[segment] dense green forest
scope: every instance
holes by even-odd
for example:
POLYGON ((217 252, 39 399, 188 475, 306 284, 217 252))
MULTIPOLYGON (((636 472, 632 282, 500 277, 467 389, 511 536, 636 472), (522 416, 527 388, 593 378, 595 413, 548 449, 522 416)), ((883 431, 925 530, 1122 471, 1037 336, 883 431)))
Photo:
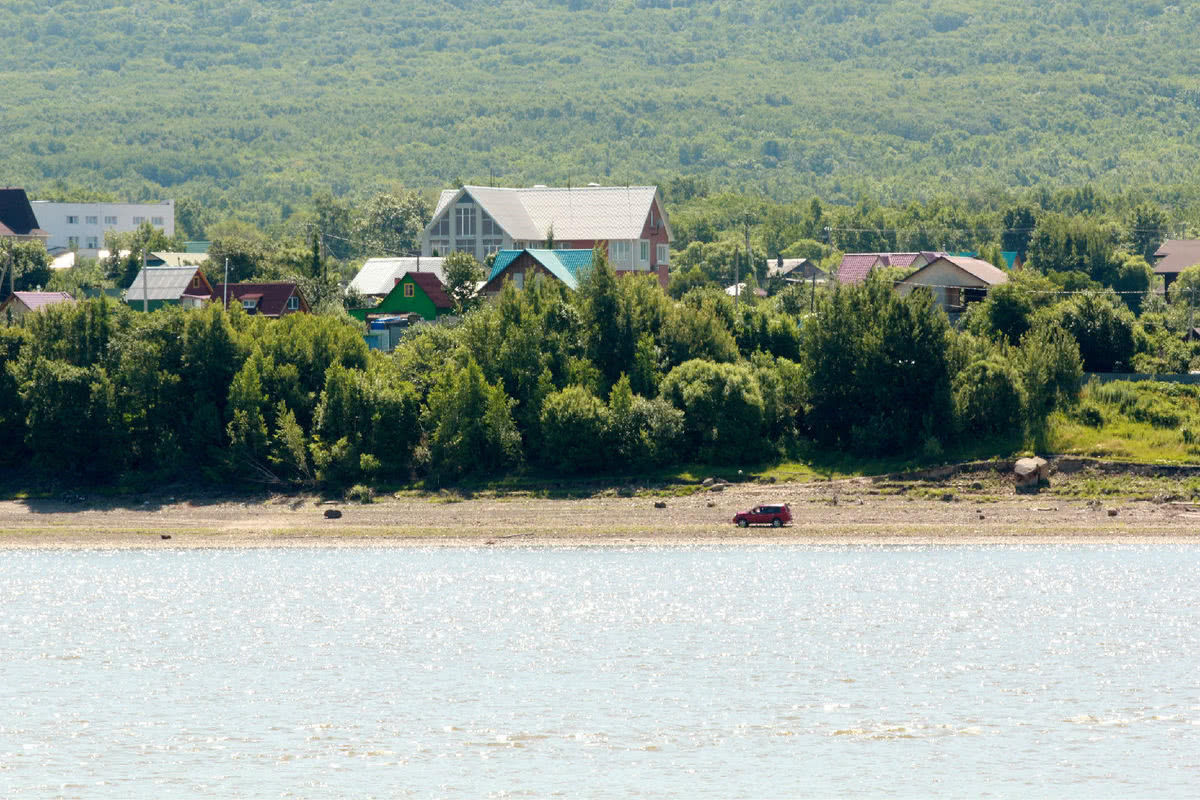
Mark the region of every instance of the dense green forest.
POLYGON ((431 191, 460 181, 506 184, 661 183, 680 175, 704 179, 709 185, 784 201, 814 195, 831 204, 852 205, 865 195, 888 205, 940 196, 1091 184, 1110 191, 1141 191, 1165 204, 1194 204, 1200 133, 1200 6, 1153 1, 1071 0, 1033 3, 966 0, 512 0, 403 2, 158 0, 132 5, 114 0, 13 0, 0 5, 0 125, 6 150, 0 183, 27 186, 35 197, 102 195, 127 200, 176 197, 183 231, 198 237, 206 225, 233 215, 268 227, 325 191, 355 203, 396 184, 431 191))

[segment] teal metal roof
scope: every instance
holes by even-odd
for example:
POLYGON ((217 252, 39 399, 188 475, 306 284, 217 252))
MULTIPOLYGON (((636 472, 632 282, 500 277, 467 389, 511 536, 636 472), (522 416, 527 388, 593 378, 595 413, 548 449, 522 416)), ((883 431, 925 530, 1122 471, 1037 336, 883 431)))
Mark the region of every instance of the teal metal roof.
POLYGON ((1005 259, 1007 269, 1013 269, 1018 255, 1018 251, 1002 251, 1001 255, 1005 259))
POLYGON ((548 249, 530 249, 526 250, 502 250, 497 253, 492 270, 488 278, 489 282, 499 275, 523 252, 528 252, 532 258, 571 289, 577 289, 581 278, 591 267, 593 250, 589 249, 552 250, 548 249))

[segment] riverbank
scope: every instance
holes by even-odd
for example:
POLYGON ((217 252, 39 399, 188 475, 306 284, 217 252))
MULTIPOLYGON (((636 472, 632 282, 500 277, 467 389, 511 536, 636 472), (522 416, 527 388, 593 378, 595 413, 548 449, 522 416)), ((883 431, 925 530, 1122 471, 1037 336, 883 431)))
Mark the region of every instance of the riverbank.
POLYGON ((941 480, 854 479, 773 484, 749 483, 700 488, 683 495, 632 489, 604 491, 584 498, 558 499, 519 494, 403 494, 366 504, 333 502, 310 496, 274 496, 252 499, 218 497, 184 500, 169 496, 96 501, 29 500, 0 502, 0 548, 263 547, 334 546, 608 546, 778 543, 801 544, 899 544, 1200 541, 1200 508, 1179 479, 1087 472, 1054 476, 1050 487, 1037 494, 1018 494, 1005 474, 963 473, 941 480), (790 527, 738 529, 729 522, 735 512, 762 502, 789 502, 795 521, 790 527), (341 512, 340 518, 326 518, 326 511, 341 512))

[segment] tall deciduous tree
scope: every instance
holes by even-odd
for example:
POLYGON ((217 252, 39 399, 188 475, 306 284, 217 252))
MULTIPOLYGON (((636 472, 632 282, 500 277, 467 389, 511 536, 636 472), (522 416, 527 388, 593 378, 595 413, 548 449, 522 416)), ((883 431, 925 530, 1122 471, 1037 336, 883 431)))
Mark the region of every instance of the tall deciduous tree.
POLYGON ((398 256, 412 254, 419 249, 420 235, 431 214, 431 209, 423 197, 415 191, 401 191, 377 194, 367 202, 355 223, 356 237, 365 256, 398 256))
POLYGON ((447 292, 455 305, 456 313, 462 314, 477 304, 476 287, 486 277, 483 268, 473 256, 464 252, 455 252, 446 257, 441 268, 445 279, 447 292))

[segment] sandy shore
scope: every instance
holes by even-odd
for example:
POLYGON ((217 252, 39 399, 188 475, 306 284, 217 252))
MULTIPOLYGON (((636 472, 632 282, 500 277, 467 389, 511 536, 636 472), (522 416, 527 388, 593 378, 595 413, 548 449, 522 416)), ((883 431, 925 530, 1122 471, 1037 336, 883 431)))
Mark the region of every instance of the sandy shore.
POLYGON ((938 483, 900 483, 866 479, 787 484, 737 484, 683 496, 655 496, 644 491, 628 497, 612 492, 580 499, 546 499, 519 495, 460 497, 452 495, 386 497, 368 505, 331 502, 308 496, 281 496, 242 501, 223 499, 181 501, 169 496, 112 501, 87 499, 75 502, 37 500, 0 502, 0 548, 267 547, 597 546, 731 544, 936 544, 1144 542, 1200 542, 1200 505, 1175 499, 1076 499, 1051 492, 1019 496, 1003 477, 964 476, 938 483), (729 522, 733 514, 758 502, 789 502, 796 522, 790 527, 738 529, 729 522), (343 512, 338 520, 324 517, 329 508, 343 512))

